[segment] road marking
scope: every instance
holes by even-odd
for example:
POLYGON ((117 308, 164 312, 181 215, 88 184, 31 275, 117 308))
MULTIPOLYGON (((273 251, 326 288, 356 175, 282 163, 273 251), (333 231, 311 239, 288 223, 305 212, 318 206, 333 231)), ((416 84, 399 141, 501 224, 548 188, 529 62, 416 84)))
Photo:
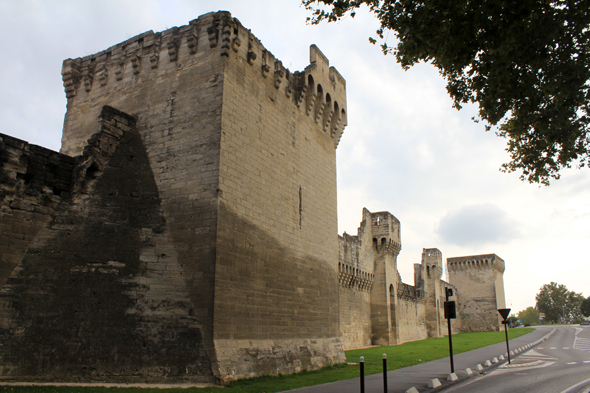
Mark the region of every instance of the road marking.
POLYGON ((539 360, 535 360, 535 361, 523 363, 516 363, 508 364, 506 363, 499 367, 499 369, 504 369, 508 371, 507 369, 522 369, 541 368, 549 366, 554 364, 555 362, 539 360))
POLYGON ((575 349, 582 350, 590 351, 590 339, 586 338, 581 338, 577 336, 576 335, 573 348, 575 349))
POLYGON ((583 361, 583 363, 590 363, 590 361, 583 361))
POLYGON ((556 360, 556 358, 540 353, 533 349, 531 349, 517 358, 519 359, 533 359, 552 360, 556 360))
POLYGON ((569 362, 566 364, 571 365, 577 364, 577 362, 569 362))
POLYGON ((590 380, 590 379, 588 379, 581 382, 562 391, 561 393, 571 393, 580 391, 580 388, 584 387, 590 380))

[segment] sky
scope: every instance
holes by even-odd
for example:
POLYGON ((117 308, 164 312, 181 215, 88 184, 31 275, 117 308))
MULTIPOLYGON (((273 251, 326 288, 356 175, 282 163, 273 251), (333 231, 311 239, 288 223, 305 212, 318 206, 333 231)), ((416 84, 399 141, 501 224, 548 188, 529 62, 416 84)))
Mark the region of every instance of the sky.
POLYGON ((433 66, 422 63, 405 72, 391 56, 386 56, 368 40, 379 26, 377 20, 365 10, 339 22, 312 26, 305 22, 309 12, 296 0, 161 0, 0 0, 0 132, 55 150, 59 150, 66 100, 61 77, 62 60, 93 54, 149 30, 156 32, 183 25, 209 11, 228 10, 292 71, 302 71, 309 63, 309 45, 316 44, 347 81, 348 123, 337 150, 339 233, 357 234, 363 206, 373 212, 389 211, 401 221, 402 249, 398 259, 398 269, 404 282, 413 285, 413 263, 420 263, 422 248, 439 248, 444 258, 494 253, 505 261, 504 283, 507 306, 517 312, 535 304, 535 297, 542 285, 555 281, 586 297, 590 295, 590 169, 570 169, 562 172, 562 177, 547 187, 521 182, 518 173, 504 174, 498 168, 510 158, 505 151, 506 141, 471 120, 478 108, 467 105, 460 111, 455 110, 445 88, 446 83, 433 66))

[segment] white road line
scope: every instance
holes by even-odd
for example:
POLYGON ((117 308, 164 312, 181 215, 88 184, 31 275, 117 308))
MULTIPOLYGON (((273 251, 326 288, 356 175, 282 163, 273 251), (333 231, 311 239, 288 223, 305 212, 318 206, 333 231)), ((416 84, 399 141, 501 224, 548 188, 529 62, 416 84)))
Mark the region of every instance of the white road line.
POLYGON ((581 382, 562 391, 561 393, 571 393, 579 391, 580 387, 581 388, 590 381, 590 379, 588 379, 581 382))
POLYGON ((566 364, 571 365, 577 364, 577 362, 569 362, 566 364))
POLYGON ((590 363, 590 361, 583 361, 583 363, 590 363))

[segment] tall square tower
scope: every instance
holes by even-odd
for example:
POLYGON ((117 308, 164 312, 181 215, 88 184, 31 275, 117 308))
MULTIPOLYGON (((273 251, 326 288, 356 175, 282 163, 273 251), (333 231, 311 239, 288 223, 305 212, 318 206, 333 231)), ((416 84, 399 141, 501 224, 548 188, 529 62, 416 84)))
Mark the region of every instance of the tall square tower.
MULTIPOLYGON (((111 176, 114 180, 100 194, 105 222, 93 234, 98 239, 112 227, 127 227, 125 241, 138 244, 117 260, 89 261, 84 250, 65 254, 52 269, 60 271, 55 284, 67 286, 72 275, 125 267, 125 275, 103 275, 96 294, 106 304, 125 298, 120 316, 111 309, 103 318, 105 325, 121 317, 128 324, 93 338, 81 324, 75 334, 84 337, 84 346, 105 347, 121 328, 127 332, 129 351, 145 354, 135 363, 121 354, 98 374, 121 380, 141 372, 143 361, 151 359, 150 380, 205 380, 214 378, 222 382, 258 375, 295 372, 344 361, 339 335, 337 207, 336 190, 336 148, 347 121, 345 81, 314 44, 310 49, 310 65, 300 72, 291 72, 228 12, 208 13, 183 26, 156 33, 149 31, 96 54, 64 61, 62 75, 68 100, 62 139, 62 155, 82 157, 76 162, 99 184, 110 163, 92 165, 87 155, 88 143, 102 148, 111 143, 115 156, 122 156, 111 176), (124 192, 118 185, 140 179, 128 170, 142 157, 146 157, 140 173, 156 186, 150 199, 159 229, 145 227, 115 202, 124 192), (171 346, 182 352, 183 337, 190 337, 204 348, 197 366, 188 358, 156 371, 158 354, 171 346), (183 332, 174 334, 153 328, 163 318, 170 327, 182 322, 183 332), (100 121, 102 132, 138 136, 134 138, 103 139, 95 137, 100 121), (110 208, 117 209, 116 223, 107 222, 110 208), (156 348, 146 352, 146 342, 157 342, 156 348), (78 258, 74 269, 68 259, 78 258)), ((78 380, 90 377, 77 363, 76 356, 63 357, 63 367, 52 371, 63 380, 74 374, 78 380)), ((78 190, 77 201, 98 198, 92 187, 78 190)), ((76 353, 77 347, 61 342, 55 350, 76 353)), ((53 225, 43 237, 49 238, 64 230, 53 225)), ((26 306, 29 299, 11 291, 10 296, 26 306)), ((84 313, 101 313, 81 307, 75 319, 84 320, 84 313)), ((53 333, 73 335, 66 323, 53 333)), ((57 215, 70 216, 85 210, 76 208, 57 215)), ((85 212, 100 221, 97 211, 87 208, 85 212)), ((38 247, 46 252, 52 246, 46 242, 38 247)), ((30 257, 27 269, 36 269, 30 257)), ((61 310, 51 310, 59 319, 61 310)))

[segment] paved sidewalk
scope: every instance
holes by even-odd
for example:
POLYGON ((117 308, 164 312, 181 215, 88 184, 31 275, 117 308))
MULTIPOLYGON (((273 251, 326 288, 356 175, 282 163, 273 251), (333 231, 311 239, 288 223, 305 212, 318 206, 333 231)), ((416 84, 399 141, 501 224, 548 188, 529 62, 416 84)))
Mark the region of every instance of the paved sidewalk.
MULTIPOLYGON (((388 393, 403 393, 413 387, 419 392, 427 392, 440 391, 452 384, 446 380, 450 372, 450 359, 448 357, 418 365, 388 372, 388 393), (434 378, 438 378, 442 385, 440 388, 434 389, 428 388, 428 384, 434 378)), ((456 355, 454 357, 455 372, 460 379, 467 377, 464 369, 469 368, 477 373, 476 365, 481 364, 484 368, 482 372, 494 368, 504 362, 500 362, 488 367, 484 366, 485 362, 506 353, 506 342, 497 344, 456 355)), ((287 391, 291 393, 360 393, 360 378, 346 380, 287 391)), ((509 341, 510 350, 513 351, 535 343, 551 332, 552 327, 538 327, 535 331, 509 341)), ((365 393, 383 393, 383 375, 380 373, 365 377, 365 393)))

